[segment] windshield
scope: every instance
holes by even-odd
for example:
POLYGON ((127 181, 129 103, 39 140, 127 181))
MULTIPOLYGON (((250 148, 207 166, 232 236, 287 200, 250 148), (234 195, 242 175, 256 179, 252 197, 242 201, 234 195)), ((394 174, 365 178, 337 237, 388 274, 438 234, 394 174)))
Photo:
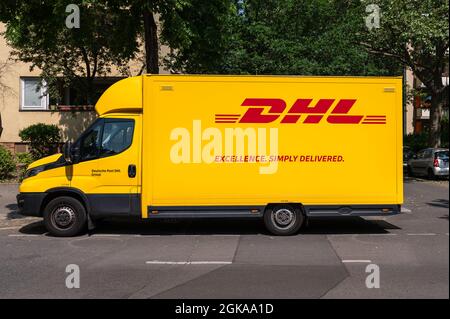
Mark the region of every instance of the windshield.
POLYGON ((100 145, 101 134, 103 126, 103 121, 97 120, 86 132, 80 139, 80 159, 83 161, 92 159, 97 158, 100 145))

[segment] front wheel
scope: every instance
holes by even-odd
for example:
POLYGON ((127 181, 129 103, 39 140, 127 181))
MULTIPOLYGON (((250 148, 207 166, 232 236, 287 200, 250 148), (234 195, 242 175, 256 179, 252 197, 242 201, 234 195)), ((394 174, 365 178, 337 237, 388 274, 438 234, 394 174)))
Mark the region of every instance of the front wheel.
POLYGON ((87 224, 87 215, 84 206, 77 200, 71 197, 64 196, 58 197, 52 200, 46 205, 44 213, 44 222, 45 226, 49 232, 51 234, 58 237, 69 237, 77 235, 85 229, 87 224))
POLYGON ((279 235, 290 235, 294 234, 299 230, 303 223, 305 218, 300 208, 289 205, 278 205, 274 207, 267 209, 264 215, 264 222, 266 227, 272 234, 279 235))

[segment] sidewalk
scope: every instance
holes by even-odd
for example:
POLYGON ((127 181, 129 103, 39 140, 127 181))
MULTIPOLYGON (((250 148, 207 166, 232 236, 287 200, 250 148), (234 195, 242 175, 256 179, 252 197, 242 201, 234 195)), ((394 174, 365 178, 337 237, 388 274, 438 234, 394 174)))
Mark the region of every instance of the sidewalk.
POLYGON ((16 196, 18 193, 18 184, 12 183, 6 183, 4 184, 0 183, 0 228, 17 227, 23 226, 35 220, 39 220, 39 218, 31 217, 27 217, 19 214, 16 200, 16 196))

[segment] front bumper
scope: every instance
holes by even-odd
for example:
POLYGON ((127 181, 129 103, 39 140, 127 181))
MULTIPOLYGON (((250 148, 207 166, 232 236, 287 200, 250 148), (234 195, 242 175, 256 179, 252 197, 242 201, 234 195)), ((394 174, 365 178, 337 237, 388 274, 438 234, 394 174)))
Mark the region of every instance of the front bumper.
POLYGON ((41 210, 42 203, 47 193, 21 193, 16 196, 17 200, 17 204, 19 209, 19 213, 26 216, 31 216, 42 217, 43 213, 41 210))

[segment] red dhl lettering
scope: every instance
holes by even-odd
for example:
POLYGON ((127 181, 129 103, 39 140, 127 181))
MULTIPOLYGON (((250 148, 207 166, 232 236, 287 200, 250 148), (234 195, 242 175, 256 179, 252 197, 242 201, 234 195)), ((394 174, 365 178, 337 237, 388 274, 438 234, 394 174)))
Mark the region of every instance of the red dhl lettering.
POLYGON ((283 124, 294 124, 298 123, 309 124, 317 124, 321 122, 324 117, 326 117, 326 122, 333 124, 386 124, 386 115, 354 115, 348 114, 358 100, 354 99, 342 99, 338 100, 332 99, 319 99, 316 103, 312 103, 313 99, 297 99, 285 114, 285 111, 287 106, 285 101, 281 99, 255 98, 246 98, 241 105, 249 108, 242 116, 239 114, 216 114, 215 119, 215 123, 252 123, 265 124, 274 122, 278 120, 283 124))

